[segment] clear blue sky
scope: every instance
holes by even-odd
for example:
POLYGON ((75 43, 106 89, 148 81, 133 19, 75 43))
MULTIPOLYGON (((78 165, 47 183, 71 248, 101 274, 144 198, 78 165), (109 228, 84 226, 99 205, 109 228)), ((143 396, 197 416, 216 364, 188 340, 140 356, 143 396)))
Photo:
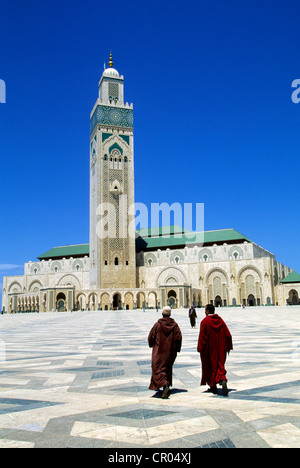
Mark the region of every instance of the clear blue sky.
POLYGON ((175 0, 143 2, 134 0, 107 2, 96 0, 10 1, 1 2, 0 27, 0 79, 5 80, 7 89, 6 104, 0 104, 1 209, 0 250, 0 284, 2 275, 22 273, 20 266, 54 246, 89 242, 89 115, 97 97, 99 79, 112 49, 115 66, 125 78, 125 100, 134 103, 135 143, 135 193, 137 202, 184 202, 205 204, 205 230, 234 228, 276 255, 277 260, 300 272, 299 235, 300 105, 292 102, 292 81, 300 78, 299 0, 265 1, 181 1, 175 0))

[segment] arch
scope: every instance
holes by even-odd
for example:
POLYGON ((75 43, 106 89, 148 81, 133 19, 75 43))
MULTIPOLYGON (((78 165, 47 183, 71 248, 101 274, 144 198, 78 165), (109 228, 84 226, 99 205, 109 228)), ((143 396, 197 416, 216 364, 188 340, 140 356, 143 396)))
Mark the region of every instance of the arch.
POLYGON ((103 150, 104 154, 109 154, 114 151, 114 150, 119 151, 120 154, 128 153, 129 145, 120 135, 116 134, 111 134, 108 138, 107 137, 103 143, 103 150))
POLYGON ((21 284, 17 281, 13 281, 9 286, 8 291, 10 292, 8 293, 15 292, 22 292, 22 288, 21 284), (14 287, 14 291, 13 289, 14 287))
POLYGON ((167 284, 167 280, 170 278, 174 278, 176 280, 176 284, 182 284, 182 285, 187 283, 187 279, 185 273, 180 269, 176 267, 165 267, 159 274, 156 281, 157 286, 159 287, 159 286, 167 284))
POLYGON ((241 269, 238 273, 238 283, 240 290, 241 302, 246 305, 246 304, 250 305, 260 305, 261 301, 262 288, 261 281, 261 274, 257 268, 252 265, 247 265, 241 269))
POLYGON ((52 261, 51 268, 51 272, 54 273, 59 273, 61 270, 61 265, 59 261, 54 261, 53 263, 52 261))
POLYGON ((300 303, 298 291, 297 291, 294 289, 293 289, 289 291, 288 301, 287 301, 289 305, 299 305, 300 303))
POLYGON ((168 293, 168 305, 172 308, 177 308, 177 302, 178 302, 177 298, 177 294, 175 290, 169 290, 168 293))
POLYGON ((170 284, 174 284, 174 285, 178 284, 177 278, 170 276, 172 277, 170 277, 166 280, 166 284, 168 285, 170 284))
POLYGON ((253 273, 256 278, 257 276, 260 282, 261 282, 262 279, 260 271, 255 267, 252 265, 245 265, 238 273, 238 280, 240 281, 247 273, 248 271, 248 274, 252 272, 252 275, 253 273))
POLYGON ((91 292, 88 297, 89 310, 93 311, 97 310, 98 306, 98 297, 97 293, 93 292, 91 292))
POLYGON ((67 274, 63 276, 62 276, 59 281, 58 284, 59 286, 64 285, 71 285, 76 287, 79 289, 81 289, 80 282, 77 277, 76 277, 72 274, 67 274))
POLYGON ((41 291, 39 290, 43 287, 41 281, 37 280, 33 280, 30 284, 28 288, 29 293, 30 292, 32 292, 41 291))
POLYGON ((114 293, 113 296, 113 309, 120 310, 118 309, 122 309, 122 301, 121 294, 119 293, 114 293))
POLYGON ((144 292, 138 292, 137 295, 137 308, 141 308, 145 306, 145 296, 144 292))
POLYGON ((157 263, 157 259, 155 255, 156 254, 151 253, 147 253, 145 256, 144 262, 146 266, 155 266, 157 263))
POLYGON ((244 252, 242 248, 239 246, 235 245, 231 247, 230 248, 228 252, 228 256, 230 260, 234 260, 243 259, 244 257, 244 252))
POLYGON ((208 272, 206 276, 206 284, 207 284, 216 276, 220 276, 227 284, 228 282, 228 276, 226 272, 222 268, 218 267, 215 267, 208 271, 208 272))
POLYGON ((72 265, 72 270, 75 271, 82 271, 83 269, 83 264, 81 260, 75 260, 72 265))
POLYGON ((148 307, 151 308, 156 308, 157 306, 157 296, 156 292, 152 291, 151 290, 148 294, 148 307))
POLYGON ((170 262, 176 264, 184 263, 184 255, 179 251, 175 251, 174 253, 173 251, 170 257, 170 262))
POLYGON ((59 312, 66 311, 66 297, 64 293, 61 292, 57 294, 56 299, 56 308, 59 312))
POLYGON ((37 263, 33 263, 30 268, 30 273, 32 274, 36 274, 40 273, 40 265, 37 263))
POLYGON ((100 306, 102 310, 109 310, 110 308, 110 297, 108 293, 102 293, 100 299, 100 306))
POLYGON ((223 305, 221 296, 217 295, 215 298, 215 302, 214 300, 215 304, 214 303, 215 307, 219 307, 219 306, 221 307, 223 305))
POLYGON ((253 294, 249 294, 247 300, 247 305, 250 306, 255 306, 256 304, 256 300, 254 295, 253 294))
POLYGON ((110 146, 108 150, 109 154, 113 153, 116 154, 121 154, 121 155, 123 154, 123 150, 120 145, 116 142, 111 145, 113 146, 110 146))
POLYGON ((216 307, 220 306, 227 305, 228 297, 228 277, 226 272, 222 268, 217 267, 210 270, 207 274, 206 279, 206 283, 208 287, 209 299, 209 303, 214 303, 216 307))
POLYGON ((134 301, 133 294, 130 292, 126 292, 124 299, 124 306, 126 310, 132 310, 134 307, 134 301))
POLYGON ((207 248, 202 248, 198 254, 198 260, 201 262, 208 262, 213 261, 213 255, 211 250, 207 248))

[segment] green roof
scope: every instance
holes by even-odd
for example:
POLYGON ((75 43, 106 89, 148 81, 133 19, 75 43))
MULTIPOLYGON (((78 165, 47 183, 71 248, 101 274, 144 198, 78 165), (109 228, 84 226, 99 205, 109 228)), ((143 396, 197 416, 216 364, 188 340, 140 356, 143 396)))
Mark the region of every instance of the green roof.
MULTIPOLYGON (((143 229, 137 231, 136 247, 138 251, 172 248, 179 248, 186 245, 210 245, 224 243, 233 243, 250 242, 252 241, 234 229, 228 229, 212 231, 199 232, 197 233, 185 230, 177 226, 166 226, 166 227, 143 229)), ((89 254, 89 244, 82 244, 78 245, 72 245, 57 247, 51 249, 37 258, 40 260, 88 256, 89 254)))
POLYGON ((208 231, 195 233, 186 231, 184 234, 178 233, 166 236, 162 234, 158 236, 157 235, 137 238, 136 243, 137 250, 148 250, 160 248, 174 248, 182 246, 195 244, 200 245, 211 245, 221 243, 250 242, 252 241, 234 229, 224 229, 226 230, 208 231))
POLYGON ((170 225, 172 226, 162 226, 154 228, 142 228, 136 231, 138 236, 141 237, 151 237, 178 234, 188 233, 191 232, 179 226, 175 225, 170 225))
POLYGON ((300 283, 300 276, 297 272, 293 271, 286 277, 280 282, 282 283, 300 283))
POLYGON ((47 259, 60 258, 64 258, 83 256, 89 255, 89 244, 82 244, 78 245, 72 245, 57 247, 55 247, 46 252, 37 258, 40 260, 47 259))

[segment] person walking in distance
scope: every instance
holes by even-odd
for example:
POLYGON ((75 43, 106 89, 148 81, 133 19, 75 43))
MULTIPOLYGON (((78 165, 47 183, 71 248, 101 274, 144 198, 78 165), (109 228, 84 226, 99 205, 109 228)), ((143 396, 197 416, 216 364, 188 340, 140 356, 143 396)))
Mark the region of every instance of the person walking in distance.
POLYGON ((152 374, 149 389, 156 390, 163 388, 162 398, 164 399, 168 398, 172 384, 172 368, 178 353, 181 349, 182 341, 182 336, 181 331, 177 323, 171 317, 171 307, 164 307, 162 313, 163 317, 157 321, 150 331, 148 338, 149 347, 152 348, 152 374))
POLYGON ((202 365, 202 374, 201 385, 205 385, 208 384, 212 393, 217 394, 217 384, 221 384, 224 397, 228 395, 228 391, 225 365, 227 354, 233 349, 232 336, 226 324, 220 316, 215 313, 215 307, 212 304, 206 305, 205 312, 206 317, 201 322, 197 349, 200 354, 202 365))
POLYGON ((189 315, 190 323, 192 328, 196 328, 196 321, 197 315, 196 310, 193 304, 189 310, 189 315))

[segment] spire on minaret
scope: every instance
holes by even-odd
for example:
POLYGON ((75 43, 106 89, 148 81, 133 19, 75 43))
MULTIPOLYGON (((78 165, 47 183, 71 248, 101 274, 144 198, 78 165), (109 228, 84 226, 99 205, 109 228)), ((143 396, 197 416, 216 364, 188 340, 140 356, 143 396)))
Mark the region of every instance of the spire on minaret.
POLYGON ((113 65, 112 53, 110 51, 109 64, 108 62, 109 67, 111 67, 112 69, 113 65))

